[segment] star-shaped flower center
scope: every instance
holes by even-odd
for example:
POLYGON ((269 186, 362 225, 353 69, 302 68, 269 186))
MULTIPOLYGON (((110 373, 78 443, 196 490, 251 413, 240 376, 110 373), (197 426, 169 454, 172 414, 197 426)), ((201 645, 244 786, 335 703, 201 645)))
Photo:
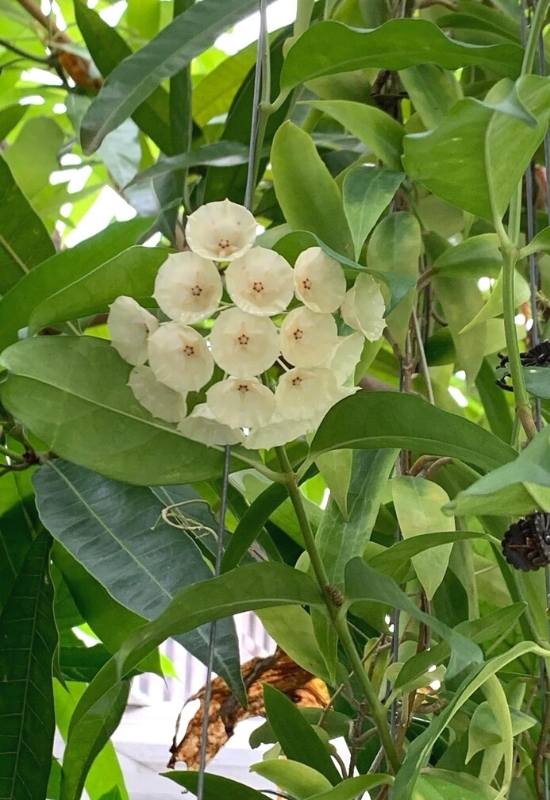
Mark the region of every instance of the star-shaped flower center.
POLYGON ((239 384, 237 388, 240 393, 243 394, 247 393, 249 391, 249 387, 247 384, 243 383, 241 384, 239 384))
POLYGON ((305 278, 301 281, 302 287, 305 290, 311 290, 312 286, 312 282, 310 278, 305 278))
POLYGON ((195 349, 192 345, 186 344, 183 348, 183 352, 186 356, 190 357, 194 355, 195 353, 195 349))
POLYGON ((264 291, 264 285, 262 281, 254 281, 252 284, 252 289, 255 293, 260 294, 264 291))
POLYGON ((248 344, 250 340, 250 338, 247 334, 243 332, 237 338, 237 340, 239 344, 244 346, 248 344))
POLYGON ((203 291, 202 287, 197 284, 191 288, 191 292, 192 296, 196 297, 200 297, 203 291))
POLYGON ((292 335, 294 339, 294 340, 298 341, 302 339, 304 335, 304 331, 300 328, 296 328, 293 332, 292 335))

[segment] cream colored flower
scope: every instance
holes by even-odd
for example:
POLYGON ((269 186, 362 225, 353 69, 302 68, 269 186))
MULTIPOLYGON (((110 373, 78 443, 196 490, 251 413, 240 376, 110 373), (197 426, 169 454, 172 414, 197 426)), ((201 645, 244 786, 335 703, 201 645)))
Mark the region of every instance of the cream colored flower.
POLYGON ((232 428, 242 427, 253 428, 267 424, 272 416, 275 408, 275 398, 272 392, 256 378, 242 378, 232 377, 212 385, 207 393, 207 403, 214 417, 220 422, 232 428))
POLYGON ((193 324, 211 315, 217 308, 223 290, 221 278, 214 263, 188 251, 170 254, 157 273, 153 296, 164 313, 173 320, 187 324, 193 324))
POLYGON ((295 366, 313 367, 328 362, 337 343, 337 328, 334 318, 329 314, 318 314, 304 307, 300 307, 291 311, 283 322, 280 335, 282 353, 285 359, 295 366))
POLYGON ((385 304, 379 285, 371 275, 362 272, 358 277, 353 287, 347 292, 341 308, 342 319, 352 328, 360 332, 370 341, 376 341, 381 337, 386 324, 384 318, 385 304))
POLYGON ((126 296, 119 296, 111 305, 107 321, 113 346, 124 360, 133 365, 143 364, 147 359, 147 344, 149 335, 157 329, 159 324, 157 319, 149 312, 138 304, 133 298, 126 296))
POLYGON ((346 291, 346 282, 344 272, 341 266, 338 262, 326 255, 320 247, 310 247, 302 252, 297 258, 294 269, 294 283, 296 296, 311 310, 320 313, 330 313, 336 311, 343 301, 346 291))
POLYGON ((338 383, 343 384, 353 378, 355 369, 361 357, 365 341, 364 337, 361 333, 357 332, 347 336, 338 337, 338 343, 333 353, 332 358, 329 364, 329 368, 334 374, 338 383))
POLYGON ((185 234, 188 245, 193 252, 200 256, 217 261, 231 261, 241 256, 253 246, 256 236, 256 222, 253 215, 243 206, 234 203, 227 199, 223 201, 212 202, 200 207, 188 217, 185 234))
POLYGON ((145 365, 135 366, 130 373, 128 383, 136 399, 145 408, 154 416, 169 422, 178 422, 186 415, 186 408, 185 395, 175 391, 157 380, 151 368, 145 365))
POLYGON ((212 375, 214 367, 214 362, 203 337, 192 328, 175 322, 163 323, 154 334, 150 337, 148 351, 150 365, 157 379, 162 383, 176 391, 183 393, 200 389, 208 382, 212 375))
POLYGON ((321 367, 309 368, 298 367, 291 370, 280 377, 275 393, 277 412, 283 417, 296 420, 316 420, 322 417, 331 406, 355 390, 346 389, 338 384, 334 373, 329 369, 321 367))
POLYGON ((276 252, 260 247, 254 247, 243 256, 230 264, 225 272, 226 286, 230 296, 238 307, 247 313, 264 316, 269 316, 285 311, 293 295, 293 272, 291 267, 285 259, 276 252))
POLYGON ((310 432, 316 427, 312 420, 292 420, 281 417, 276 411, 270 422, 266 425, 257 428, 244 438, 242 443, 245 448, 250 449, 268 449, 280 446, 310 432))
POLYGON ((237 308, 231 308, 221 313, 212 330, 210 337, 211 351, 215 361, 225 372, 237 377, 249 377, 258 375, 272 366, 279 354, 279 337, 276 327, 269 319, 248 314, 237 308))
POLYGON ((177 428, 188 438, 210 446, 215 445, 224 446, 238 444, 243 440, 243 432, 239 429, 234 429, 216 420, 207 404, 199 404, 193 410, 189 416, 181 421, 177 428))

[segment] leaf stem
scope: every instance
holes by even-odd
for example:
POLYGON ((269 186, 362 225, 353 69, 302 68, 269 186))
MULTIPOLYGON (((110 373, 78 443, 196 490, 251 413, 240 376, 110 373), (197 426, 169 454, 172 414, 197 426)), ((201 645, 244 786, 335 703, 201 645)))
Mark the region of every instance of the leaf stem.
POLYGON ((286 485, 300 528, 313 572, 325 599, 329 616, 362 689, 369 706, 370 713, 377 729, 385 754, 395 773, 399 769, 400 761, 392 739, 385 710, 369 678, 350 631, 344 606, 339 607, 335 605, 328 590, 331 588, 326 570, 316 545, 315 538, 304 505, 296 477, 284 446, 275 448, 282 472, 287 476, 286 485))
POLYGON ((539 39, 543 29, 550 4, 550 0, 540 0, 536 5, 531 25, 530 24, 529 36, 526 45, 521 70, 521 76, 531 73, 533 70, 534 61, 539 43, 539 39))

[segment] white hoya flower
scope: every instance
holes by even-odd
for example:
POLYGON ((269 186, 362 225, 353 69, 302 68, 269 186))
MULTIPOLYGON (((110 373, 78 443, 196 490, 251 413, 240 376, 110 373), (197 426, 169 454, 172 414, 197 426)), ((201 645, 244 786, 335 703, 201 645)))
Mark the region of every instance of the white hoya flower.
POLYGON ((210 446, 215 445, 223 446, 239 444, 243 439, 243 434, 241 430, 232 428, 216 420, 212 412, 207 404, 203 403, 196 406, 188 417, 182 420, 178 426, 181 433, 188 438, 210 446))
POLYGON ((221 313, 214 325, 210 336, 211 352, 216 363, 226 372, 237 377, 249 377, 258 375, 271 367, 279 355, 279 336, 276 326, 267 318, 248 314, 237 308, 232 308, 221 313))
POLYGON ((186 324, 192 324, 212 315, 216 310, 221 299, 223 290, 221 278, 214 263, 191 252, 187 251, 170 254, 157 273, 153 295, 162 311, 173 320, 186 324))
POLYGON ((315 427, 314 421, 310 420, 292 420, 283 417, 276 411, 268 424, 257 428, 250 433, 242 442, 243 446, 248 449, 268 449, 280 446, 312 431, 315 427))
POLYGON ((336 311, 343 301, 346 291, 346 282, 344 272, 340 264, 335 260, 326 255, 320 247, 311 247, 301 252, 296 261, 294 269, 294 283, 296 296, 311 310, 320 313, 330 313, 336 311))
POLYGON ((158 328, 158 320, 149 312, 138 304, 133 298, 126 296, 120 296, 111 304, 107 322, 111 337, 112 344, 124 360, 133 365, 143 364, 147 359, 147 345, 149 336, 158 328))
POLYGON ((163 323, 154 334, 150 337, 148 351, 150 366, 158 381, 175 390, 182 393, 199 390, 210 380, 214 367, 214 362, 204 338, 192 328, 175 322, 163 323))
POLYGON ((287 307, 293 295, 293 272, 291 267, 283 257, 274 251, 260 247, 254 247, 243 256, 231 262, 225 272, 226 287, 231 298, 239 308, 248 313, 263 316, 269 316, 283 312, 287 307))
POLYGON ((337 328, 334 318, 329 314, 318 314, 305 307, 300 307, 289 312, 281 327, 280 337, 282 354, 287 361, 296 366, 311 367, 326 363, 330 360, 334 348, 337 343, 337 328))
POLYGON ((207 403, 214 417, 220 422, 232 428, 244 427, 253 428, 265 425, 269 422, 275 409, 275 398, 272 392, 256 378, 245 378, 231 377, 213 385, 207 392, 207 403))
POLYGON ((253 246, 256 236, 256 222, 254 217, 248 209, 225 198, 224 201, 211 202, 200 207, 188 217, 185 232, 186 240, 191 250, 199 256, 217 261, 231 261, 241 256, 253 246))
POLYGON ((355 369, 361 357, 365 341, 364 337, 360 332, 356 332, 350 335, 338 337, 338 343, 334 351, 328 368, 334 373, 338 383, 343 384, 353 378, 355 369))
POLYGON ((137 401, 154 416, 168 422, 179 422, 186 413, 186 396, 170 388, 157 380, 151 368, 145 365, 135 366, 130 373, 128 383, 137 401))
POLYGON ((291 370, 280 377, 275 394, 277 410, 280 415, 294 420, 316 420, 324 416, 328 409, 342 398, 355 391, 355 389, 348 389, 339 385, 333 372, 329 369, 321 367, 307 368, 299 367, 291 370))
POLYGON ((370 274, 362 273, 358 277, 354 285, 346 294, 341 310, 343 320, 352 328, 360 332, 370 341, 376 341, 381 337, 386 324, 384 319, 385 303, 378 283, 370 274))

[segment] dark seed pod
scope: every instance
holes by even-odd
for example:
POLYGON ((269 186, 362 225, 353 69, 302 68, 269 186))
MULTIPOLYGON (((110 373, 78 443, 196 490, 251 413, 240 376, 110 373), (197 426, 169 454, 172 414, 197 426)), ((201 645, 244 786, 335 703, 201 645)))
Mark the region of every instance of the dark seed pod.
MULTIPOLYGON (((550 366, 550 340, 544 340, 527 351, 520 354, 522 366, 527 367, 541 367, 550 366)), ((497 371, 500 377, 496 381, 497 385, 508 391, 513 391, 513 388, 507 381, 511 375, 507 369, 509 363, 509 359, 507 355, 499 353, 500 362, 497 371)))
POLYGON ((550 564, 550 514, 538 512, 514 522, 505 534, 502 541, 502 550, 507 561, 518 570, 531 571, 550 564))

